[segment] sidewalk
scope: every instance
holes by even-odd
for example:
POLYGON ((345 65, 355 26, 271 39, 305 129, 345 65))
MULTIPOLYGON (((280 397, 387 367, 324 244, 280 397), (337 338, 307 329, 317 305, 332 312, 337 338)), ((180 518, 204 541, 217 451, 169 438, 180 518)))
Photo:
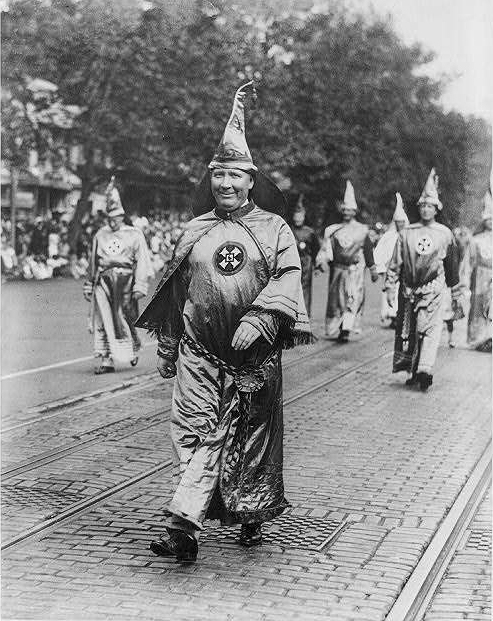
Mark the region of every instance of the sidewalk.
MULTIPOLYGON (((247 550, 236 545, 234 529, 208 529, 195 566, 185 567, 152 555, 147 548, 149 540, 162 529, 161 512, 170 494, 170 473, 161 474, 85 513, 73 522, 58 527, 43 539, 3 555, 2 619, 76 619, 205 620, 262 620, 308 619, 316 621, 383 620, 490 438, 490 356, 471 351, 440 349, 435 384, 427 395, 403 387, 403 377, 390 374, 390 357, 386 357, 285 408, 286 495, 292 504, 288 516, 273 524, 263 547, 247 550), (338 537, 321 551, 318 547, 338 527, 338 537), (291 544, 283 535, 289 525, 291 544)), ((291 384, 286 384, 285 397, 289 397, 291 384)), ((357 351, 354 343, 349 350, 353 356, 357 351)))

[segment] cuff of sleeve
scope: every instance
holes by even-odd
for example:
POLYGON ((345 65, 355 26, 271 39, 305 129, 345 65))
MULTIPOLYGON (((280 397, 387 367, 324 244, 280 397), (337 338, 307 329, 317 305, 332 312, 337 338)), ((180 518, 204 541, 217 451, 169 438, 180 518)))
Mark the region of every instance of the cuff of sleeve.
POLYGON ((136 293, 142 293, 145 297, 147 294, 148 290, 148 286, 147 282, 143 281, 135 281, 133 288, 133 292, 136 293))
POLYGON ((451 296, 452 300, 457 300, 461 298, 462 294, 460 284, 454 285, 456 286, 451 287, 451 296))
POLYGON ((172 337, 166 336, 160 336, 158 345, 157 354, 159 357, 174 361, 176 361, 178 357, 178 348, 180 339, 172 337))
POLYGON ((277 335, 280 321, 279 318, 270 313, 263 312, 259 310, 249 310, 240 321, 245 322, 254 326, 261 334, 269 344, 273 343, 277 335))

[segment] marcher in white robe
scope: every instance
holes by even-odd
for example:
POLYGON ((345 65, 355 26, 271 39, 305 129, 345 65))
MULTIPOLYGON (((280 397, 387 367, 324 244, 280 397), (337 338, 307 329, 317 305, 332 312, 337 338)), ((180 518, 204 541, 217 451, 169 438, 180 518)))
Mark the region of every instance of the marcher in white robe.
POLYGON ((358 209, 352 184, 348 179, 343 202, 339 206, 342 222, 328 226, 325 231, 323 243, 316 260, 317 268, 324 271, 329 267, 329 286, 325 324, 325 336, 330 339, 336 338, 339 343, 347 343, 350 332, 357 333, 361 332, 361 322, 365 297, 364 277, 366 267, 370 270, 372 282, 378 280, 373 254, 373 247, 369 234, 369 227, 357 221, 355 217, 358 209))
POLYGON ((431 386, 433 379, 432 371, 436 358, 442 330, 444 297, 447 287, 451 288, 454 307, 458 307, 460 294, 458 266, 458 251, 452 232, 445 226, 435 221, 436 212, 443 208, 438 196, 437 177, 433 168, 418 203, 420 221, 408 226, 400 232, 387 272, 385 283, 388 304, 394 304, 396 287, 400 287, 394 351, 393 372, 405 370, 412 374, 406 383, 410 385, 418 384, 424 392, 431 386))
MULTIPOLYGON (((392 256, 399 233, 404 228, 409 225, 409 220, 403 206, 403 201, 400 193, 396 193, 396 205, 391 224, 388 229, 379 240, 374 250, 374 258, 377 272, 384 283, 386 272, 392 256)), ((395 329, 395 320, 397 312, 398 298, 398 286, 395 292, 395 298, 394 305, 390 306, 387 302, 387 296, 385 290, 382 291, 381 300, 380 317, 382 324, 386 324, 390 319, 390 327, 395 329)))
POLYGON ((125 213, 113 178, 107 190, 107 208, 108 224, 102 227, 96 234, 93 241, 89 273, 83 289, 85 298, 91 302, 89 328, 94 336, 94 355, 96 359, 95 374, 115 372, 115 363, 137 365, 141 343, 134 326, 138 313, 138 300, 147 294, 149 276, 152 272, 149 253, 143 233, 138 228, 124 224, 125 213))

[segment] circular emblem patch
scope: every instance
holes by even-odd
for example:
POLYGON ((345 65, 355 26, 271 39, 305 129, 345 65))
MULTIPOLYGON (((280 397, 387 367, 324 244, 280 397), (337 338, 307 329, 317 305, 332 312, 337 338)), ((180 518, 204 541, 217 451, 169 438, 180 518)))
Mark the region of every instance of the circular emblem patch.
POLYGON ((120 241, 115 237, 110 240, 107 245, 106 248, 107 253, 111 255, 116 255, 120 253, 122 248, 120 241))
POLYGON ((216 269, 221 273, 225 275, 231 275, 240 271, 244 266, 246 262, 247 256, 246 250, 243 245, 237 242, 227 242, 223 244, 215 251, 213 260, 216 269))
POLYGON ((304 241, 300 241, 302 242, 299 242, 299 246, 300 250, 304 250, 306 247, 306 243, 304 241))
POLYGON ((415 245, 416 252, 420 255, 427 255, 431 253, 433 249, 433 243, 431 238, 427 235, 422 235, 416 242, 416 247, 415 245))

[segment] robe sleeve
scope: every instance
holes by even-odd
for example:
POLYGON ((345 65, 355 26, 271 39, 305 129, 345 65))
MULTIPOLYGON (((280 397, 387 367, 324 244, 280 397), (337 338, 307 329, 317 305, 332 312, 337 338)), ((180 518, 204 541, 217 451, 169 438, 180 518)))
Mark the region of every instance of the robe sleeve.
POLYGON ((333 251, 332 246, 331 235, 329 231, 330 227, 325 230, 324 238, 320 249, 317 255, 316 260, 316 264, 319 265, 321 264, 326 266, 333 261, 333 251))
POLYGON ((136 246, 134 250, 136 263, 134 275, 133 293, 141 293, 145 296, 148 291, 148 278, 153 272, 150 259, 149 252, 145 238, 141 231, 137 230, 136 246))
POLYGON ((448 245, 445 257, 443 261, 446 285, 451 288, 452 298, 453 300, 460 296, 459 277, 459 257, 458 246, 452 234, 448 245))
POLYGON ((372 269, 372 268, 376 269, 375 266, 375 262, 373 252, 373 246, 369 235, 366 235, 363 245, 363 253, 365 261, 366 267, 372 269))
POLYGON ((163 317, 161 325, 157 332, 158 346, 157 355, 170 360, 176 361, 178 357, 178 348, 181 337, 184 331, 183 311, 187 296, 188 288, 188 262, 185 261, 176 271, 172 276, 168 285, 168 296, 163 309, 163 317))
POLYGON ((317 257, 319 250, 320 252, 321 245, 317 236, 315 232, 312 232, 310 240, 310 255, 312 259, 312 261, 315 261, 317 257))
POLYGON ((401 234, 399 234, 387 270, 384 283, 384 290, 395 290, 400 280, 403 261, 402 250, 403 239, 401 234))
POLYGON ((276 251, 276 258, 273 272, 267 284, 254 301, 249 310, 242 319, 256 325, 261 325, 263 335, 271 342, 272 336, 283 325, 293 326, 298 317, 298 307, 301 289, 301 265, 298 251, 293 233, 287 224, 283 223, 279 230, 276 251))

